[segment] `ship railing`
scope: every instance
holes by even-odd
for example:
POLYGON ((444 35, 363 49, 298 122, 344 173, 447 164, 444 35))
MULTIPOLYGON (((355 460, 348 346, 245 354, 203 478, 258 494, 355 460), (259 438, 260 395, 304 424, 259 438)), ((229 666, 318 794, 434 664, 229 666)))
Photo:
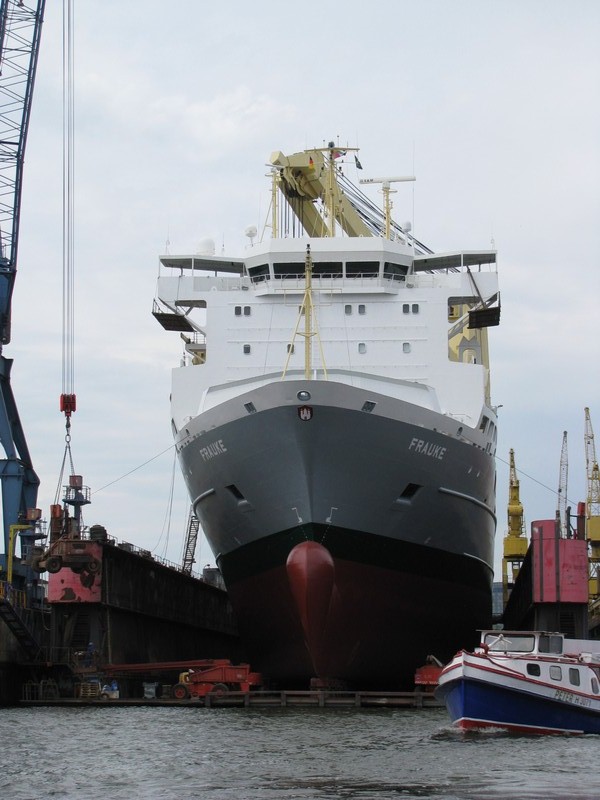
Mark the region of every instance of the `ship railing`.
POLYGON ((11 584, 6 581, 0 581, 0 600, 6 600, 14 607, 23 609, 27 608, 27 596, 25 591, 17 589, 11 584))
MULTIPOLYGON (((312 274, 312 287, 314 291, 339 291, 345 289, 355 290, 366 289, 388 288, 392 285, 396 289, 401 285, 401 281, 390 280, 389 276, 382 277, 378 274, 362 273, 344 277, 342 273, 326 273, 312 274)), ((258 293, 305 291, 305 277, 303 273, 293 272, 293 273, 277 275, 273 278, 269 276, 260 276, 252 281, 253 289, 258 293)))

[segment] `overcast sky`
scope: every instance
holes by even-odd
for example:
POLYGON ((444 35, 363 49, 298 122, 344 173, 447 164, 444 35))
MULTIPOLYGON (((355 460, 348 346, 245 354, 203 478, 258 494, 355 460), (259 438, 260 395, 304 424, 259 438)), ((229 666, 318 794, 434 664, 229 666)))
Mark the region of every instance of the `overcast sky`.
MULTIPOLYGON (((73 418, 72 449, 75 465, 93 492, 85 523, 103 523, 112 535, 180 561, 188 502, 178 470, 172 491, 173 453, 169 419, 170 370, 181 358, 179 334, 165 332, 151 315, 160 252, 189 253, 207 236, 228 253, 241 254, 247 225, 262 227, 270 198, 265 165, 272 150, 294 152, 333 139, 359 148, 364 176, 416 173, 414 234, 436 251, 497 247, 502 294, 502 321, 490 334, 493 402, 501 406, 499 428, 497 553, 501 553, 506 517, 509 448, 515 448, 527 521, 554 517, 563 429, 569 433, 569 500, 585 499, 584 406, 589 406, 600 438, 600 381, 598 363, 598 309, 600 294, 600 4, 595 0, 453 0, 292 3, 232 0, 208 5, 194 0, 78 0, 76 7, 76 204, 75 223, 77 411, 73 418)), ((64 448, 64 421, 57 407, 61 391, 62 3, 48 0, 26 157, 18 273, 13 304, 13 335, 3 354, 14 359, 13 386, 34 465, 42 481, 38 503, 46 515, 54 499, 64 448)), ((401 222, 413 216, 411 188, 394 195, 394 216, 401 222)), ((197 566, 213 559, 203 541, 197 566)))

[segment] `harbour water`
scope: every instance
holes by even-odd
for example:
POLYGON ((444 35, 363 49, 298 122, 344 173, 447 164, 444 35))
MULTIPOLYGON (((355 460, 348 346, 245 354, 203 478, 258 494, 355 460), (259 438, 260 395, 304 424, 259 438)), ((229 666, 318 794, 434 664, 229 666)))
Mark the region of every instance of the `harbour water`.
POLYGON ((83 799, 133 800, 185 800, 196 797, 205 800, 373 800, 391 799, 480 800, 552 800, 569 797, 573 800, 597 800, 600 796, 600 774, 597 768, 600 737, 520 737, 494 732, 461 734, 450 729, 444 710, 337 709, 233 709, 80 707, 0 708, 0 796, 1 800, 83 799))

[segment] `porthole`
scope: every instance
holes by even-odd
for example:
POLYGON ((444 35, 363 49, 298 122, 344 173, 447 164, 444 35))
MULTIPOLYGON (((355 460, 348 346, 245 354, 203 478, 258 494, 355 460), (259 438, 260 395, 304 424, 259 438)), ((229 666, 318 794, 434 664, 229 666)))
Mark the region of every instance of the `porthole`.
POLYGON ((301 390, 297 393, 297 397, 299 401, 305 402, 309 401, 311 399, 311 395, 309 391, 305 390, 301 390))

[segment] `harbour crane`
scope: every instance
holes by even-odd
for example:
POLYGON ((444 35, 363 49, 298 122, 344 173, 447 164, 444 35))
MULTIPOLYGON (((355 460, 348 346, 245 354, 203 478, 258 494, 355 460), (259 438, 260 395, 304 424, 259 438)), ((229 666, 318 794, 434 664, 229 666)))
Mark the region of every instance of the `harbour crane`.
POLYGON ((24 158, 45 5, 45 0, 30 2, 23 0, 0 0, 0 396, 0 440, 6 455, 0 462, 4 539, 4 554, 0 554, 0 565, 4 570, 8 567, 16 529, 22 534, 32 528, 39 483, 39 479, 33 467, 10 382, 10 376, 13 360, 2 355, 2 347, 10 342, 12 297, 17 270, 17 259, 24 158))
POLYGON ((504 540, 503 565, 503 599, 505 607, 510 593, 516 581, 528 548, 528 544, 525 529, 523 506, 520 500, 520 487, 515 464, 514 451, 511 447, 509 455, 509 494, 507 510, 508 522, 508 530, 504 540))
POLYGON ((559 480, 557 494, 557 503, 556 518, 559 536, 565 538, 569 535, 569 521, 567 515, 568 468, 567 431, 564 431, 561 451, 559 473, 559 480))
POLYGON ((596 601, 600 595, 600 472, 596 455, 594 437, 589 408, 584 409, 585 419, 584 438, 586 465, 587 491, 586 504, 586 534, 589 550, 590 578, 590 601, 596 601))

